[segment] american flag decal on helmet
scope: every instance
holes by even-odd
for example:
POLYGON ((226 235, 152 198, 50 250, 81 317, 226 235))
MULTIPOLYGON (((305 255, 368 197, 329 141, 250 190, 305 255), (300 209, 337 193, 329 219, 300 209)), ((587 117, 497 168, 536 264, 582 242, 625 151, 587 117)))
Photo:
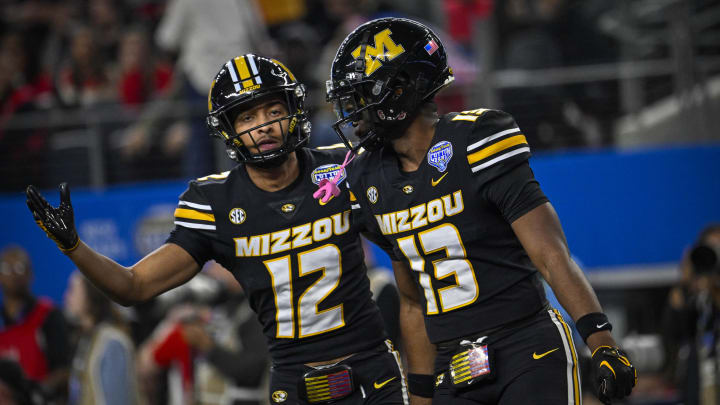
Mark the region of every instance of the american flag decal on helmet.
POLYGON ((431 55, 438 49, 438 45, 437 44, 434 40, 430 40, 424 47, 424 48, 429 55, 431 55))

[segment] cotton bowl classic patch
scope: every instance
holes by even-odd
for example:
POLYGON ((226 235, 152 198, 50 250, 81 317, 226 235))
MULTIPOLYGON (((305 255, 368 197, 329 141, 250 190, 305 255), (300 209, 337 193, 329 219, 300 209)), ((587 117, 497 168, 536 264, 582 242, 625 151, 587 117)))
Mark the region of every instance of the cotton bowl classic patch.
POLYGON ((337 164, 327 164, 318 167, 314 169, 311 173, 312 182, 317 185, 319 185, 320 181, 324 179, 332 180, 337 174, 339 170, 342 170, 339 179, 336 184, 340 184, 346 177, 346 172, 344 168, 341 169, 341 165, 337 164))
POLYGON ((427 155, 427 160, 429 164, 437 169, 441 172, 444 172, 447 168, 448 164, 451 159, 453 155, 453 151, 452 144, 448 141, 441 141, 430 148, 427 155))

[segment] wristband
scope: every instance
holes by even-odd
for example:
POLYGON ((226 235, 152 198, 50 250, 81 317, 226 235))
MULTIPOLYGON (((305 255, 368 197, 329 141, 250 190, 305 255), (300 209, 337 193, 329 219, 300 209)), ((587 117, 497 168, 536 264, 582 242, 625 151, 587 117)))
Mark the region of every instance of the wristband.
POLYGON ((432 398, 434 394, 434 376, 425 374, 417 374, 409 373, 407 377, 408 385, 408 389, 411 394, 422 397, 427 398, 432 398))
POLYGON ((604 313, 596 312, 587 314, 578 319, 575 324, 577 330, 584 342, 586 342, 588 337, 594 333, 605 330, 612 331, 612 326, 607 316, 604 313))

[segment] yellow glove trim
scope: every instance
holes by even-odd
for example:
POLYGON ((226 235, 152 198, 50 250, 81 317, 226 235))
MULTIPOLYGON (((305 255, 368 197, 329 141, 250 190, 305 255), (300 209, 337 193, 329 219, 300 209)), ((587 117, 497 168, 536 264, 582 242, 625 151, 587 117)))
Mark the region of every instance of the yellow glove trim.
POLYGON ((614 377, 617 378, 614 370, 609 364, 607 361, 602 361, 599 366, 599 367, 606 366, 612 372, 614 377))
POLYGON ((597 347, 593 352, 592 351, 591 357, 595 357, 594 356, 598 350, 600 350, 602 348, 606 348, 613 349, 613 347, 605 345, 597 347))

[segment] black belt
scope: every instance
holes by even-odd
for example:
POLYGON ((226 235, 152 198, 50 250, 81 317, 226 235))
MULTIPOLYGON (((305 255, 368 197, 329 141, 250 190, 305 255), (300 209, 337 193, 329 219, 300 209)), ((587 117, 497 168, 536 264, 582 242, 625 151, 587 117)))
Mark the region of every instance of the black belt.
POLYGON ((493 341, 500 337, 510 334, 517 328, 521 327, 529 323, 538 315, 550 309, 549 305, 544 305, 541 309, 529 315, 508 323, 481 331, 465 336, 440 342, 436 344, 437 349, 442 350, 446 350, 453 349, 459 346, 461 341, 466 340, 473 341, 483 336, 488 336, 488 341, 493 341), (498 332, 504 332, 502 333, 498 335, 498 332))

